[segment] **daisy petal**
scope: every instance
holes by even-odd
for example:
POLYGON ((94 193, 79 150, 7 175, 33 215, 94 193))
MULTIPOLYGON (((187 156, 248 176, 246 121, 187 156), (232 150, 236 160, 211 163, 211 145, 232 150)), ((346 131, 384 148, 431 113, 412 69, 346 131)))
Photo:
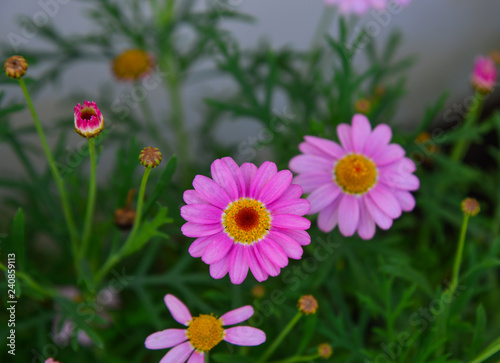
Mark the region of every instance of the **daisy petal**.
POLYGON ((220 279, 224 277, 229 271, 229 258, 231 254, 231 251, 225 255, 221 260, 216 263, 210 265, 210 274, 212 278, 216 279, 220 279))
POLYGON ((184 200, 186 204, 207 204, 207 201, 201 197, 201 196, 196 190, 190 189, 184 192, 183 196, 183 200, 184 200))
POLYGON ((343 148, 348 152, 354 151, 353 150, 353 146, 351 136, 351 128, 349 125, 345 124, 339 124, 337 127, 337 134, 343 148))
POLYGON ((225 330, 225 335, 224 340, 228 342, 236 345, 245 346, 256 346, 261 344, 266 341, 266 337, 265 333, 261 330, 256 328, 245 326, 240 326, 231 328, 225 330))
POLYGON ((392 225, 393 221, 393 219, 386 215, 370 198, 366 197, 363 200, 363 201, 368 211, 371 215, 376 224, 382 229, 385 230, 389 229, 392 225))
POLYGON ((313 172, 311 173, 324 172, 330 172, 333 167, 333 160, 329 160, 318 156, 308 155, 299 155, 292 158, 289 163, 289 168, 293 171, 297 173, 306 173, 313 172))
POLYGON ((311 205, 309 201, 305 199, 290 199, 283 201, 279 200, 268 207, 272 214, 293 214, 301 216, 308 213, 310 211, 311 205))
POLYGON ((189 341, 179 345, 170 350, 161 360, 160 363, 184 363, 189 357, 194 350, 189 341))
POLYGON ((299 243, 288 236, 275 230, 274 230, 269 233, 268 238, 274 241, 281 247, 288 257, 293 259, 297 259, 297 260, 301 258, 303 253, 303 249, 299 243))
POLYGON ((266 161, 260 166, 255 175, 250 185, 250 189, 249 196, 253 198, 257 197, 266 183, 277 173, 277 168, 276 164, 272 162, 266 161))
POLYGON ((341 188, 333 183, 329 183, 322 186, 313 191, 307 198, 311 204, 311 208, 308 214, 314 214, 320 211, 337 199, 341 192, 341 188))
POLYGON ((213 224, 219 222, 221 219, 223 211, 218 208, 208 204, 191 204, 181 207, 180 214, 186 221, 195 223, 206 224, 213 224))
POLYGON ((211 241, 211 236, 207 237, 201 237, 196 239, 190 246, 188 250, 191 256, 197 258, 197 257, 201 257, 206 248, 211 241))
POLYGON ((236 183, 237 188, 238 192, 238 198, 246 196, 245 195, 246 189, 245 182, 244 178, 239 166, 236 163, 232 158, 228 157, 221 158, 226 164, 230 171, 236 183))
POLYGON ((240 170, 242 174, 245 186, 245 196, 248 197, 249 195, 251 181, 252 181, 258 169, 254 164, 250 163, 244 163, 240 168, 240 170))
POLYGON ((355 114, 352 120, 352 138, 353 150, 359 153, 363 152, 363 149, 367 140, 371 133, 371 126, 369 121, 367 117, 361 114, 355 114))
POLYGON ((311 224, 309 220, 303 217, 295 215, 289 214, 281 214, 273 216, 272 225, 277 228, 292 229, 305 230, 309 229, 311 224))
POLYGON ((231 252, 229 263, 229 273, 230 279, 233 284, 241 284, 245 279, 248 273, 249 267, 247 261, 245 257, 245 253, 244 249, 245 247, 239 244, 235 244, 231 252))
POLYGON ((221 223, 213 224, 200 224, 191 222, 187 222, 180 228, 183 234, 188 237, 204 237, 212 235, 221 232, 223 228, 221 223))
POLYGON ((329 173, 325 172, 319 173, 308 172, 297 175, 292 182, 301 186, 304 193, 309 193, 324 185, 332 183, 332 176, 331 172, 329 173))
POLYGON ((187 363, 204 363, 204 354, 203 352, 199 352, 195 351, 191 356, 188 361, 187 363))
POLYGON ((258 260, 255 254, 255 245, 250 246, 250 247, 245 249, 246 258, 248 262, 249 267, 256 280, 260 282, 267 280, 268 276, 269 276, 267 272, 263 269, 258 260))
POLYGON ((359 204, 357 199, 355 196, 347 195, 343 195, 342 199, 341 199, 339 204, 338 219, 339 229, 342 234, 347 237, 352 236, 358 227, 359 219, 359 204))
POLYGON ((206 199, 208 202, 221 209, 224 210, 231 201, 230 197, 228 195, 224 189, 211 179, 201 175, 197 175, 193 181, 193 185, 195 190, 199 192, 203 199, 206 199))
POLYGON ((224 314, 219 318, 222 322, 223 326, 233 325, 238 324, 248 319, 253 316, 254 310, 252 306, 248 305, 230 311, 224 314))
POLYGON ((395 191, 393 192, 398 201, 401 206, 402 210, 407 212, 413 210, 415 206, 415 200, 412 194, 408 192, 404 191, 395 191))
POLYGON ((145 348, 153 350, 170 348, 184 342, 188 339, 186 333, 186 329, 168 329, 151 334, 147 337, 145 341, 145 348))
POLYGON ((259 246, 261 253, 268 257, 268 258, 272 263, 280 268, 282 268, 288 265, 288 259, 286 254, 280 246, 273 240, 267 237, 265 239, 259 242, 259 246))
POLYGON ((371 215, 366 209, 364 205, 360 205, 360 217, 358 231, 359 236, 363 239, 367 240, 371 239, 374 236, 376 228, 375 223, 371 215))
POLYGON ((288 188, 276 202, 284 201, 284 200, 300 198, 303 194, 303 190, 301 186, 292 184, 288 188))
POLYGON ((293 177, 292 173, 288 170, 282 170, 270 178, 267 182, 262 188, 260 192, 258 197, 260 201, 267 205, 273 202, 277 199, 287 190, 291 183, 293 177))
POLYGON ((202 256, 202 261, 209 265, 217 262, 221 260, 231 249, 234 244, 233 240, 230 239, 224 231, 210 237, 210 242, 206 248, 202 256))
POLYGON ((254 247, 254 252, 257 259, 260 265, 267 274, 274 277, 274 276, 278 276, 280 272, 280 268, 279 268, 270 261, 265 254, 262 253, 260 249, 260 243, 257 243, 254 247))
POLYGON ((337 198, 334 202, 329 205, 319 212, 318 219, 318 228, 322 231, 326 233, 330 232, 334 229, 338 222, 338 206, 341 198, 337 198))
POLYGON ((392 137, 392 132, 389 126, 385 124, 381 124, 376 126, 366 142, 363 150, 366 155, 372 156, 376 154, 381 148, 386 146, 390 141, 392 137))
POLYGON ((288 236, 299 243, 299 244, 303 246, 305 245, 309 245, 311 241, 311 237, 310 236, 306 231, 302 230, 293 230, 276 228, 275 230, 279 232, 288 236))
POLYGON ((401 207, 398 201, 394 196, 387 188, 380 184, 375 187, 368 193, 368 197, 387 215, 391 218, 395 219, 400 217, 402 213, 401 207))
POLYGON ((397 144, 391 144, 379 150, 377 154, 373 156, 373 158, 377 166, 382 166, 388 164, 393 163, 403 158, 405 154, 405 150, 401 146, 397 144))
POLYGON ((238 189, 232 173, 224 160, 218 159, 211 164, 211 172, 213 180, 223 188, 227 193, 230 199, 234 200, 238 198, 238 189))
POLYGON ((340 145, 333 141, 326 139, 313 136, 303 136, 307 143, 313 146, 318 149, 328 157, 329 156, 338 159, 342 157, 345 153, 345 151, 340 145))
POLYGON ((192 318, 188 308, 176 297, 168 293, 164 298, 165 303, 171 314, 174 319, 179 323, 186 326, 188 325, 188 323, 192 318))

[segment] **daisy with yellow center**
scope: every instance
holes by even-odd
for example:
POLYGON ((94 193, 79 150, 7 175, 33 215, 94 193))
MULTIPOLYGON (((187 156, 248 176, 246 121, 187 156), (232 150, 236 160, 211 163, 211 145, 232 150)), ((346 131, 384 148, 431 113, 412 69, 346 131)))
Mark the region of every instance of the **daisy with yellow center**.
POLYGON ((298 146, 303 154, 295 157, 289 162, 290 169, 299 174, 294 178, 295 183, 301 185, 305 193, 310 193, 307 199, 311 202, 310 214, 318 214, 318 229, 329 233, 338 223, 340 232, 345 236, 351 236, 357 231, 362 239, 371 239, 375 233, 376 225, 383 229, 389 229, 392 225, 393 220, 399 217, 403 211, 410 211, 415 207, 415 201, 410 192, 419 189, 419 179, 413 174, 416 169, 415 164, 405 156, 405 150, 398 144, 389 144, 393 133, 388 125, 380 124, 373 131, 366 116, 358 114, 353 117, 352 125, 340 124, 336 130, 341 144, 325 139, 312 136, 305 136, 305 141, 298 146))
POLYGON ((153 57, 142 49, 129 49, 120 54, 113 60, 112 67, 113 72, 118 79, 125 80, 136 80, 141 78, 150 73, 154 66, 153 57))
POLYGON ((201 314, 197 317, 193 317, 186 306, 175 296, 168 294, 164 299, 166 305, 175 320, 179 323, 187 327, 187 329, 168 329, 154 333, 146 338, 144 346, 148 349, 164 349, 173 347, 160 362, 165 363, 204 363, 204 354, 211 350, 223 340, 232 344, 244 346, 255 346, 264 343, 266 339, 265 333, 259 329, 247 326, 241 326, 224 329, 225 326, 237 324, 249 319, 254 313, 254 309, 250 306, 246 306, 227 312, 219 318, 213 315, 201 314))
POLYGON ((270 276, 277 276, 282 268, 288 264, 288 258, 300 259, 303 251, 302 246, 310 243, 310 236, 306 231, 310 226, 310 222, 302 216, 310 210, 309 201, 300 198, 302 194, 302 187, 291 184, 293 174, 287 170, 279 171, 273 162, 264 162, 259 168, 249 162, 239 166, 232 159, 228 157, 213 161, 211 168, 212 179, 199 175, 193 181, 194 190, 187 190, 184 194, 184 199, 187 204, 181 208, 181 216, 188 222, 181 227, 184 235, 197 238, 188 250, 193 257, 201 257, 204 262, 210 265, 210 275, 216 279, 224 277, 228 272, 232 283, 237 284, 242 283, 250 270, 258 281, 264 281, 270 276))

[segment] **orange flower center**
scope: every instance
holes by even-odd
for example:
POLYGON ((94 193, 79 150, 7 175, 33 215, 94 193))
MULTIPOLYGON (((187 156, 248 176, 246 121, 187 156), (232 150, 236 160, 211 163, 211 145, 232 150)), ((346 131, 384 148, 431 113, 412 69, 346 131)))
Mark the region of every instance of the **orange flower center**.
POLYGON ((198 351, 208 352, 224 339, 224 330, 222 326, 222 322, 216 317, 212 315, 201 314, 197 317, 195 317, 189 322, 187 330, 187 336, 192 346, 198 351))
POLYGON ((336 182, 342 189, 345 193, 354 194, 363 194, 365 193, 374 186, 377 180, 378 172, 374 162, 365 156, 358 154, 351 154, 344 157, 338 161, 334 168, 334 179, 336 182))
POLYGON ((226 233, 236 242, 250 244, 262 239, 268 232, 271 227, 271 216, 269 212, 262 202, 256 200, 251 198, 242 198, 229 204, 225 210, 222 218, 222 222, 226 233))

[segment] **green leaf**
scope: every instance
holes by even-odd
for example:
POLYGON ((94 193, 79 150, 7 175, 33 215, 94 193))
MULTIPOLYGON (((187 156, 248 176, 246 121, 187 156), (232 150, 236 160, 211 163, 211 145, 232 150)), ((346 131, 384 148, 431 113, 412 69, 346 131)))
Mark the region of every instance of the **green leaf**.
POLYGON ((143 208, 143 215, 147 215, 148 212, 152 207, 159 197, 167 188, 171 181, 176 169, 177 163, 177 159, 174 154, 168 161, 162 172, 160 178, 156 184, 154 190, 147 199, 143 208))
POLYGON ((484 341, 485 334, 486 328, 486 312, 483 305, 481 303, 476 310, 476 324, 474 330, 473 338, 470 349, 470 355, 473 356, 477 355, 484 341))
POLYGON ((24 270, 25 266, 25 223, 24 214, 22 209, 18 209, 18 210, 14 218, 11 230, 11 239, 10 239, 13 249, 12 249, 16 256, 16 269, 20 270, 24 270))
POLYGON ((239 363, 254 363, 256 359, 248 357, 242 356, 241 356, 234 354, 222 353, 218 353, 220 354, 215 354, 211 356, 212 360, 216 362, 223 363, 233 363, 236 361, 239 363))

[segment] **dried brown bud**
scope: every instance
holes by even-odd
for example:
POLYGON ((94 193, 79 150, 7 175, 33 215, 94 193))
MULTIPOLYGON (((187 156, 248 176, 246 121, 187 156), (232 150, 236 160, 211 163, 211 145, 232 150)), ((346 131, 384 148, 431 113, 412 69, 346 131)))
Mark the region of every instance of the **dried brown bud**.
POLYGON ((136 211, 126 208, 120 208, 115 210, 114 215, 114 224, 119 228, 123 230, 130 230, 132 227, 134 223, 136 215, 136 211))
POLYGON ((473 198, 467 198, 463 200, 461 204, 461 208, 464 214, 468 216, 474 216, 478 214, 480 210, 480 206, 477 200, 473 198))
POLYGON ((162 159, 162 155, 158 148, 148 147, 147 147, 142 150, 140 154, 139 159, 142 165, 148 168, 153 168, 159 165, 162 159))
POLYGON ((19 79, 25 74, 28 67, 28 63, 24 57, 17 55, 8 58, 4 65, 4 69, 8 77, 15 79, 19 79))
POLYGON ((258 284, 259 285, 255 285, 252 289, 251 292, 254 297, 258 299, 262 298, 265 294, 265 289, 262 285, 258 284))
POLYGON ((332 355, 333 351, 331 345, 327 343, 323 343, 318 346, 318 353, 322 359, 327 359, 332 355))
POLYGON ((306 315, 315 314, 318 308, 318 303, 316 299, 311 295, 304 295, 299 299, 298 304, 298 308, 300 312, 306 315))

